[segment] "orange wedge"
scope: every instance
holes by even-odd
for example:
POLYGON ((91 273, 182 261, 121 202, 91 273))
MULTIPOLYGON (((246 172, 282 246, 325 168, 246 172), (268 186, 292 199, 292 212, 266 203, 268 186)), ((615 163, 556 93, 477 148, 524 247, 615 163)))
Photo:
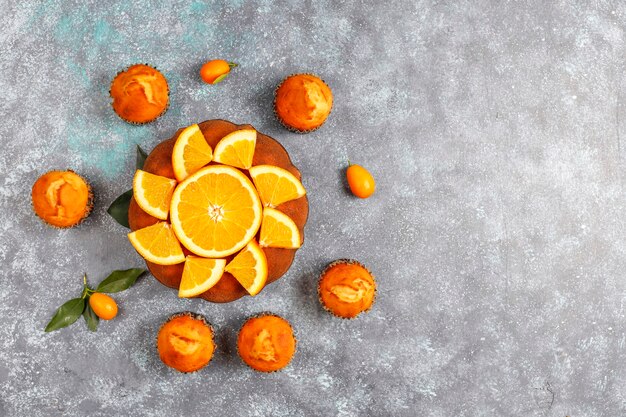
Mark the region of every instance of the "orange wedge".
POLYGON ((184 262, 185 258, 181 247, 170 225, 165 222, 160 222, 151 226, 134 231, 128 235, 129 240, 138 253, 147 260, 156 264, 163 265, 172 265, 184 262))
POLYGON ((172 163, 175 176, 178 181, 182 181, 190 175, 196 172, 201 168, 211 162, 213 155, 211 148, 206 141, 198 125, 194 124, 184 129, 178 137, 174 146, 172 154, 172 163))
POLYGON ((233 275, 246 290, 253 296, 259 293, 266 284, 268 273, 268 266, 265 254, 255 240, 251 240, 243 250, 236 255, 226 267, 225 270, 233 275))
POLYGON ((179 297, 193 297, 203 293, 215 285, 219 281, 223 274, 227 262, 223 259, 212 259, 197 257, 190 255, 186 258, 179 290, 179 297))
POLYGON ((232 167, 220 165, 211 165, 201 169, 178 185, 174 192, 170 208, 170 218, 173 229, 180 242, 189 250, 199 256, 210 258, 222 258, 240 250, 255 236, 260 226, 262 215, 262 205, 251 181, 240 171, 232 167))
POLYGON ((249 169, 252 165, 256 142, 257 132, 253 129, 242 129, 233 132, 222 138, 215 147, 213 160, 220 163, 244 169, 249 169))
POLYGON ((135 200, 143 211, 156 218, 163 220, 167 220, 172 195, 177 184, 176 180, 165 177, 152 174, 141 170, 137 170, 133 180, 133 195, 135 200))
POLYGON ((290 217, 278 210, 268 207, 263 210, 263 216, 262 220, 259 244, 264 247, 270 247, 296 249, 301 246, 301 236, 298 227, 290 217))
POLYGON ((261 200, 264 206, 269 207, 275 207, 285 202, 299 198, 305 195, 306 191, 301 183, 291 172, 279 167, 268 165, 258 165, 250 168, 249 172, 252 178, 261 200))

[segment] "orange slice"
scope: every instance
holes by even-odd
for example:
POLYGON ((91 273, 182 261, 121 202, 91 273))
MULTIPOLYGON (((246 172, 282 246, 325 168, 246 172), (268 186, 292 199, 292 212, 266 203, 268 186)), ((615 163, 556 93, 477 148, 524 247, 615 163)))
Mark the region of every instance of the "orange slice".
POLYGON ((211 165, 201 169, 178 185, 173 194, 170 210, 170 217, 173 229, 181 243, 194 254, 209 258, 222 258, 240 250, 255 236, 260 226, 262 215, 262 205, 251 181, 240 171, 232 167, 220 165, 211 165))
POLYGON ((225 270, 233 275, 246 290, 253 296, 259 293, 266 284, 268 273, 268 266, 266 257, 264 252, 255 240, 251 240, 243 250, 236 255, 226 267, 225 270))
POLYGON ((176 180, 165 177, 152 174, 141 170, 137 170, 133 180, 133 195, 135 200, 143 211, 158 219, 167 220, 172 195, 177 184, 176 180))
POLYGON ((258 165, 250 168, 249 172, 252 178, 261 200, 264 206, 271 207, 275 207, 285 202, 299 198, 305 195, 306 191, 301 183, 291 172, 279 167, 268 165, 258 165))
POLYGON ((156 264, 163 265, 172 265, 184 262, 185 258, 181 247, 170 225, 165 222, 160 222, 151 226, 129 233, 128 237, 131 243, 138 253, 147 260, 156 264))
POLYGON ((295 249, 301 247, 301 236, 298 227, 290 217, 278 210, 268 207, 263 210, 263 216, 261 228, 259 244, 264 247, 271 247, 295 249))
POLYGON ((193 297, 203 293, 215 285, 219 281, 223 274, 227 262, 223 259, 212 259, 197 257, 189 255, 186 259, 179 288, 179 297, 193 297))
POLYGON ((220 140, 216 146, 214 151, 213 160, 220 163, 244 169, 249 169, 252 165, 253 158, 255 149, 257 132, 253 129, 242 129, 233 132, 227 135, 220 140))
POLYGON ((194 124, 184 129, 178 137, 174 146, 172 154, 172 163, 175 176, 178 181, 182 181, 190 175, 196 172, 201 168, 211 162, 213 155, 211 148, 206 141, 198 125, 194 124))

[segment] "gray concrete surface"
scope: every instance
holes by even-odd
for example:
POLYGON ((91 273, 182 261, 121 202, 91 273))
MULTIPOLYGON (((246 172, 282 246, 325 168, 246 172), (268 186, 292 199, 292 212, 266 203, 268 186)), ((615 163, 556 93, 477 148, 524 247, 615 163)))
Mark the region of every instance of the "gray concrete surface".
POLYGON ((65 2, 58 0, 25 3, 3 0, 0 4, 0 183, 0 262, 0 416, 568 416, 626 416, 626 332, 625 151, 626 89, 624 70, 626 9, 624 1, 569 2, 453 1, 336 2, 258 1, 203 4, 199 2, 65 2), (282 142, 303 173, 312 208, 305 243, 288 275, 259 296, 224 305, 181 299, 148 276, 118 297, 120 316, 91 334, 82 323, 47 335, 42 330, 56 307, 79 292, 83 270, 96 283, 112 270, 142 265, 121 228, 105 212, 110 202, 131 185, 135 143, 150 149, 181 126, 214 117, 250 124, 282 142), (90 178, 98 198, 94 214, 77 229, 59 231, 43 226, 30 211, 29 188, 38 175, 49 169, 68 167, 90 178), (205 314, 216 326, 219 349, 211 365, 197 374, 180 375, 162 365, 155 352, 156 329, 170 314, 185 309, 205 314), (137 61, 151 63, 163 71, 171 85, 171 109, 158 122, 142 127, 126 125, 111 112, 108 85, 118 70, 137 61), (327 262, 345 256, 365 262, 379 278, 380 293, 373 311, 353 322, 331 318, 317 303, 315 289, 318 273, 327 262), (286 131, 272 117, 272 91, 283 76, 302 71, 318 73, 331 85, 337 99, 334 111, 324 128, 303 137, 286 131), (247 316, 268 309, 292 321, 299 340, 297 356, 286 371, 265 376, 248 370, 236 356, 236 330, 247 316), (378 181, 378 192, 365 202, 347 194, 341 175, 348 160, 368 166, 378 181), (204 59, 224 57, 241 64, 227 81, 216 87, 203 85, 196 74, 204 59))

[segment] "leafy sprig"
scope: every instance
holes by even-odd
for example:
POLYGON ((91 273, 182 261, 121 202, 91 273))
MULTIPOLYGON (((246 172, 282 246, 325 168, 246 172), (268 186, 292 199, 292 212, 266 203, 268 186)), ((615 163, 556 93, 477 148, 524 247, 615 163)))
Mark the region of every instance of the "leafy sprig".
POLYGON ((102 293, 115 293, 123 291, 131 287, 136 281, 146 270, 139 268, 124 270, 117 270, 113 272, 97 286, 95 290, 88 286, 86 273, 83 278, 83 290, 80 298, 75 298, 71 299, 58 308, 54 315, 46 327, 44 332, 50 332, 64 328, 74 323, 82 315, 89 330, 96 331, 99 323, 99 319, 89 304, 89 299, 91 295, 97 292, 102 293))

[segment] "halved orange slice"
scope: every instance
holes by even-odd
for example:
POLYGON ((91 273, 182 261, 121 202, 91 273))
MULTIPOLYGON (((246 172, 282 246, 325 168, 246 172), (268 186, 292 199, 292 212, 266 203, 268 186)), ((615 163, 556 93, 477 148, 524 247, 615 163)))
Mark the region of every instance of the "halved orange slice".
POLYGON ((222 138, 215 147, 213 160, 220 163, 244 169, 249 169, 252 165, 256 142, 257 132, 253 129, 242 129, 233 132, 222 138))
POLYGON ((232 167, 220 165, 211 165, 201 169, 178 185, 174 192, 170 209, 170 217, 173 229, 181 243, 194 254, 209 258, 222 258, 240 250, 255 236, 260 226, 262 215, 262 205, 251 181, 240 171, 232 167))
POLYGON ((282 168, 270 165, 258 165, 250 168, 249 172, 252 178, 261 200, 264 206, 269 207, 275 207, 285 202, 299 198, 306 194, 306 190, 298 179, 290 172, 282 168))
POLYGON ((172 154, 172 163, 174 172, 176 179, 180 182, 212 161, 213 155, 211 148, 206 141, 198 125, 194 124, 184 129, 178 137, 174 146, 172 154))
POLYGON ((172 265, 184 262, 185 258, 181 247, 170 225, 165 222, 160 222, 151 226, 129 233, 128 237, 131 243, 138 253, 147 260, 156 264, 163 265, 172 265))
POLYGON ((141 170, 137 170, 133 180, 133 195, 135 200, 141 208, 145 212, 152 216, 162 220, 167 220, 171 198, 177 183, 176 180, 165 177, 152 174, 141 170))
POLYGON ((296 249, 301 246, 301 236, 298 227, 290 217, 278 210, 268 207, 263 210, 263 217, 261 227, 259 245, 265 247, 274 247, 281 248, 296 249))
POLYGON ((203 293, 215 285, 219 281, 223 274, 226 264, 225 259, 209 259, 190 255, 186 258, 179 290, 179 297, 193 297, 203 293))
POLYGON ((226 267, 225 270, 233 275, 246 290, 253 296, 259 293, 266 283, 268 275, 268 266, 265 254, 255 240, 251 240, 243 250, 236 255, 226 267))

